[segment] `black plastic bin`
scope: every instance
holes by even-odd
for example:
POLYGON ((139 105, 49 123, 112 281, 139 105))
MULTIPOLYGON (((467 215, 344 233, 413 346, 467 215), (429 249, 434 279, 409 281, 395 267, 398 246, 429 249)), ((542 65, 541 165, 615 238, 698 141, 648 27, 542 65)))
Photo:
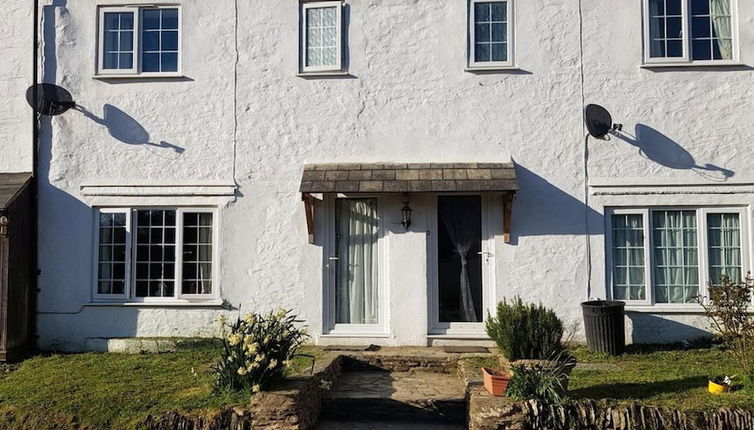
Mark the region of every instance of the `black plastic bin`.
POLYGON ((614 355, 618 355, 623 353, 625 349, 625 334, 624 311, 625 303, 621 301, 609 301, 599 300, 597 301, 589 301, 581 303, 588 347, 591 351, 608 353, 614 355))

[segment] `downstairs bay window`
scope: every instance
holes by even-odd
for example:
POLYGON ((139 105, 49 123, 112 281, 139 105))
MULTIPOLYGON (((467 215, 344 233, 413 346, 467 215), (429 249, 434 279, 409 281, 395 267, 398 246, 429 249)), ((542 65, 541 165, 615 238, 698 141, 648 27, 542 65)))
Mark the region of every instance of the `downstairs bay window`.
POLYGON ((743 277, 748 269, 747 225, 745 208, 657 208, 653 209, 613 209, 608 211, 606 235, 609 285, 613 299, 625 301, 630 304, 684 305, 695 304, 697 296, 705 296, 708 283, 717 283, 723 275, 737 281, 743 277))
POLYGON ((217 216, 215 209, 194 208, 102 208, 97 210, 95 235, 96 251, 95 284, 93 298, 100 300, 126 300, 140 302, 168 301, 176 299, 195 300, 217 298, 216 266, 217 216))

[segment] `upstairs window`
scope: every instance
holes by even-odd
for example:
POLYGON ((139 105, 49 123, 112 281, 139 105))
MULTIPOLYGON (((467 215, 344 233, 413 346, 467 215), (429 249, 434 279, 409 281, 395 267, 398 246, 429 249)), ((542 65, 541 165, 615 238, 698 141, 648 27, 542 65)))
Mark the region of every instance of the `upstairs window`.
POLYGON ((735 47, 734 24, 734 0, 645 0, 645 62, 650 63, 715 63, 735 61, 737 56, 735 47))
POLYGON ((98 75, 147 75, 174 74, 180 71, 180 12, 178 7, 100 7, 99 14, 98 75))
POLYGON ((471 0, 469 4, 469 54, 469 68, 494 68, 511 66, 513 62, 512 58, 513 54, 512 43, 513 34, 512 29, 512 0, 471 0))
POLYGON ((325 1, 323 2, 312 2, 302 3, 300 20, 301 26, 300 30, 301 38, 301 72, 317 72, 338 71, 342 70, 342 3, 338 1, 325 1))

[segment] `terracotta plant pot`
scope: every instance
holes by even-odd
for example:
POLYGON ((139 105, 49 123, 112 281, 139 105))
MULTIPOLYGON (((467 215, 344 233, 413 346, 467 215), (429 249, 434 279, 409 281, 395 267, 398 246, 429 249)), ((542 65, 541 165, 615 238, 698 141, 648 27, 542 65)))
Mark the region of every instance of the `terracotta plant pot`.
POLYGON ((510 381, 511 375, 498 371, 482 367, 481 370, 483 375, 484 387, 492 396, 503 396, 506 389, 510 381))

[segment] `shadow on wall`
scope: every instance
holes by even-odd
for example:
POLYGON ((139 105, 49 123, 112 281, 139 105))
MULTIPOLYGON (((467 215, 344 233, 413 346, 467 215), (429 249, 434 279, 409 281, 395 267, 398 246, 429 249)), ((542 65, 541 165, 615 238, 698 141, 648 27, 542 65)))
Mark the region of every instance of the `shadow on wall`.
POLYGON ((511 241, 514 245, 518 243, 518 236, 569 235, 600 234, 603 231, 593 232, 587 230, 587 226, 603 226, 603 214, 587 207, 584 202, 554 185, 544 178, 515 162, 515 170, 519 184, 519 188, 516 199, 513 204, 513 208, 511 232, 511 241))
MULTIPOLYGON (((637 313, 627 312, 627 340, 629 343, 644 344, 658 344, 680 342, 685 340, 689 341, 701 338, 707 338, 711 336, 711 333, 698 327, 665 318, 655 315, 644 313, 637 313)), ((699 316, 701 325, 704 324, 703 316, 699 316)))
POLYGON ((623 131, 618 134, 618 138, 638 148, 641 155, 650 160, 665 167, 678 170, 691 170, 707 179, 722 182, 733 176, 736 172, 708 163, 700 165, 689 152, 677 143, 657 130, 644 124, 636 124, 635 129, 635 137, 623 131))
POLYGON ((155 142, 151 142, 150 135, 142 125, 132 117, 118 108, 106 103, 103 107, 103 118, 99 117, 82 106, 78 105, 74 108, 93 121, 107 128, 110 135, 121 142, 130 145, 145 145, 163 148, 169 148, 179 154, 183 153, 185 149, 179 146, 163 141, 155 142))

